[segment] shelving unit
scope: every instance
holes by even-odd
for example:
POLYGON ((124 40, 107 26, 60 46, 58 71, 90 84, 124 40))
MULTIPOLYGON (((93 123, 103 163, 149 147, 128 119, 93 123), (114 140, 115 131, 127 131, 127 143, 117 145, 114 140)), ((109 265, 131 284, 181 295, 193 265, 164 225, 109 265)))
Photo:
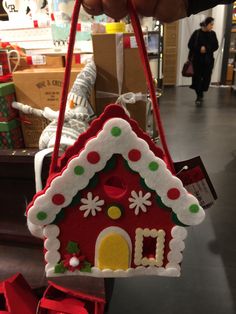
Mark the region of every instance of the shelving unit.
MULTIPOLYGON (((32 236, 28 230, 26 223, 25 211, 28 204, 32 199, 35 193, 34 170, 34 156, 37 151, 36 149, 20 149, 12 150, 0 150, 0 184, 1 188, 0 199, 1 209, 0 232, 0 243, 4 243, 8 242, 15 243, 21 243, 35 245, 41 245, 42 241, 32 236)), ((47 173, 49 168, 50 156, 45 159, 43 174, 44 182, 47 177, 47 173)))
POLYGON ((223 58, 223 62, 221 79, 221 83, 224 84, 231 85, 233 89, 235 85, 235 79, 236 57, 236 0, 232 5, 227 7, 226 25, 225 36, 225 42, 223 58))

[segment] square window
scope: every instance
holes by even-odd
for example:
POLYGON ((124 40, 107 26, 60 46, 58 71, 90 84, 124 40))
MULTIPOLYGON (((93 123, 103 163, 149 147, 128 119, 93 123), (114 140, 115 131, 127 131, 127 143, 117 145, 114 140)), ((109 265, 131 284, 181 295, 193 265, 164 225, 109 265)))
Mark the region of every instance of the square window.
POLYGON ((149 229, 145 228, 145 229, 138 228, 136 231, 135 246, 134 261, 135 265, 140 266, 140 265, 145 266, 155 266, 159 267, 163 265, 164 251, 165 233, 163 230, 149 229))

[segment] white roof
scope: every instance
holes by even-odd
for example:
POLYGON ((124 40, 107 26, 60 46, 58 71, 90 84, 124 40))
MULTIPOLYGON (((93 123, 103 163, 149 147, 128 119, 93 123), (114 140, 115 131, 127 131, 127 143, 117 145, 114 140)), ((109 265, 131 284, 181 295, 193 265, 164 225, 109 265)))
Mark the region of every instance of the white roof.
POLYGON ((199 204, 198 200, 184 188, 182 182, 169 171, 164 161, 156 156, 151 150, 147 142, 138 137, 126 120, 119 118, 112 118, 105 122, 102 130, 94 138, 90 138, 79 155, 74 156, 68 163, 62 173, 53 179, 49 187, 45 190, 44 194, 38 196, 28 211, 28 223, 40 226, 44 226, 53 222, 60 210, 70 204, 74 196, 88 185, 91 178, 98 172, 102 171, 106 164, 113 154, 121 154, 128 163, 130 168, 139 173, 144 180, 146 185, 160 196, 163 204, 171 208, 181 223, 188 225, 196 225, 202 222, 205 216, 205 212, 199 204), (137 155, 132 158, 132 153, 137 155))

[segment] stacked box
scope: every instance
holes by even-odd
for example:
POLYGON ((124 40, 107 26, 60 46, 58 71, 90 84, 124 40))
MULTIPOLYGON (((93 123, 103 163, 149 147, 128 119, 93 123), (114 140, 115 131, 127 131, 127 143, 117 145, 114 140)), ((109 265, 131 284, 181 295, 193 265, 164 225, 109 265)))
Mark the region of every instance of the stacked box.
POLYGON ((5 122, 9 121, 13 119, 18 115, 18 111, 11 106, 12 103, 15 99, 15 91, 14 84, 11 82, 7 82, 9 83, 1 83, 0 86, 0 122, 5 122))
MULTIPOLYGON (((17 71, 13 73, 13 80, 15 85, 16 97, 19 102, 29 105, 34 108, 43 110, 46 106, 54 110, 59 110, 62 89, 64 76, 65 68, 50 68, 48 69, 30 69, 22 71, 17 71)), ((21 124, 25 146, 28 148, 38 148, 40 135, 50 121, 49 121, 44 118, 31 115, 26 115, 20 112, 21 124)), ((81 69, 71 69, 70 86, 71 87, 76 77, 82 69, 82 66, 81 69)))
POLYGON ((22 135, 19 121, 15 120, 17 119, 13 119, 7 122, 0 122, 0 149, 15 148, 21 148, 24 146, 23 143, 23 139, 22 135))

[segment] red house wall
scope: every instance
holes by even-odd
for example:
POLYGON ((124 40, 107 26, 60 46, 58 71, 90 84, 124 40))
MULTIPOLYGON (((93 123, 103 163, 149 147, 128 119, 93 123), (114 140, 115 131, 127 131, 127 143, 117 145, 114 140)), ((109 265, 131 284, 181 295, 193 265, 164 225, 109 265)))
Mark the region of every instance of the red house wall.
POLYGON ((164 261, 164 265, 167 261, 166 257, 169 250, 168 244, 171 239, 170 231, 175 224, 171 219, 171 211, 160 207, 157 202, 157 196, 155 192, 147 189, 141 182, 141 178, 139 174, 134 172, 128 168, 125 161, 121 155, 117 155, 112 158, 115 159, 115 167, 108 166, 97 175, 98 182, 96 186, 89 189, 87 188, 79 192, 81 198, 87 198, 87 194, 90 190, 95 198, 96 196, 105 201, 101 212, 97 212, 96 216, 89 215, 87 218, 84 218, 84 212, 79 209, 81 202, 74 206, 69 206, 64 210, 65 214, 64 219, 58 223, 60 230, 59 239, 61 243, 60 252, 62 256, 66 253, 65 249, 69 241, 77 242, 81 250, 82 255, 85 255, 87 260, 94 265, 95 249, 96 240, 101 231, 108 227, 115 226, 124 229, 129 235, 132 242, 132 252, 131 267, 136 267, 133 263, 134 258, 135 238, 135 232, 137 228, 162 229, 166 232, 165 240, 164 261), (140 211, 138 216, 135 215, 134 210, 129 208, 129 199, 132 190, 137 192, 142 191, 144 196, 149 191, 151 194, 150 200, 152 205, 147 207, 146 213, 140 211), (115 177, 116 179, 112 181, 117 181, 125 186, 123 195, 119 197, 112 197, 106 193, 106 182, 110 179, 115 177), (114 204, 122 207, 124 211, 122 217, 117 220, 113 220, 107 216, 106 209, 114 204))

